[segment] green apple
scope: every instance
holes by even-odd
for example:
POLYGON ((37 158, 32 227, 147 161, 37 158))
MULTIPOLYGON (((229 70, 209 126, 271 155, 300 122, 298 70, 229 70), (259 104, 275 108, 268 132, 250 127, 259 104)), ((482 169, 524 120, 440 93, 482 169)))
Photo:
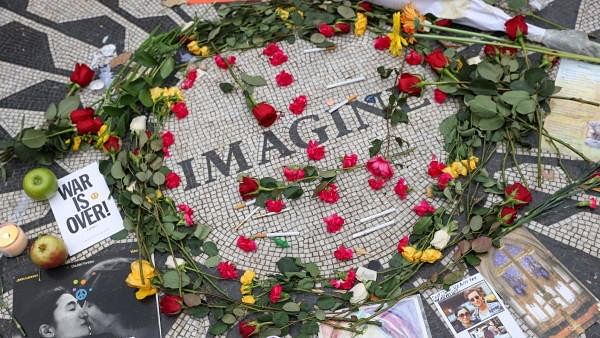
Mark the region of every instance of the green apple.
POLYGON ((62 239, 53 235, 47 234, 39 236, 32 244, 29 252, 31 261, 42 269, 49 269, 57 267, 64 264, 68 256, 66 245, 62 239))
POLYGON ((25 176, 23 180, 23 188, 26 194, 31 198, 38 201, 50 198, 57 192, 58 187, 57 178, 53 172, 47 168, 41 167, 30 170, 25 176))

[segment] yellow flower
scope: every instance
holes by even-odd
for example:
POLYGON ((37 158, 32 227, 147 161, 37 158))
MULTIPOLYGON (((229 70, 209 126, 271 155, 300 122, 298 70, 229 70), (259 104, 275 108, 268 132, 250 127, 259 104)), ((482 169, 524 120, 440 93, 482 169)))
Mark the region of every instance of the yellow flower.
POLYGON ((241 284, 245 285, 249 285, 252 284, 253 280, 254 279, 256 274, 255 273, 253 270, 248 270, 244 272, 240 279, 241 284))
POLYGON ((469 172, 471 172, 475 170, 479 161, 479 158, 475 156, 470 156, 469 159, 465 160, 461 160, 461 163, 466 167, 469 172))
POLYGON ((392 33, 387 34, 391 41, 390 44, 389 51, 392 56, 400 56, 402 52, 403 46, 407 46, 409 44, 408 43, 400 34, 392 33))
POLYGON ((279 17, 280 19, 284 21, 288 19, 290 12, 280 7, 277 8, 276 8, 275 12, 279 17))
POLYGON ((137 260, 131 263, 131 272, 127 277, 125 281, 128 286, 133 288, 137 288, 138 290, 136 293, 136 299, 141 300, 148 296, 156 294, 157 290, 156 288, 152 286, 151 279, 157 275, 157 274, 154 268, 148 261, 144 260, 137 260))
POLYGON ((453 170, 451 166, 446 166, 442 171, 443 173, 447 173, 451 175, 454 178, 456 178, 460 175, 457 172, 453 170))
POLYGON ((441 259, 442 255, 442 254, 439 250, 431 248, 430 248, 423 251, 421 256, 420 259, 422 262, 434 263, 440 259, 441 259))
POLYGON ((250 285, 246 285, 242 284, 240 287, 240 293, 243 295, 250 295, 252 293, 252 289, 250 285))
POLYGON ((81 137, 80 136, 76 136, 73 138, 72 151, 78 151, 80 148, 81 141, 81 137))
POLYGON ((160 100, 161 97, 163 96, 164 88, 156 87, 150 89, 150 93, 152 101, 155 103, 160 100))
POLYGON ((181 90, 177 87, 169 87, 164 90, 163 95, 167 97, 169 97, 168 98, 170 102, 176 102, 183 101, 183 96, 181 90))
POLYGON ((155 195, 157 199, 159 199, 163 197, 163 195, 160 189, 158 189, 155 191, 155 195))
POLYGON ((354 26, 354 32, 357 37, 363 36, 367 28, 367 18, 365 14, 358 12, 360 13, 356 13, 356 20, 354 26))
POLYGON ((256 302, 255 298, 251 295, 246 295, 241 298, 241 300, 243 303, 252 305, 253 304, 256 302))
POLYGON ((459 176, 466 176, 468 172, 467 167, 460 162, 460 161, 456 161, 452 163, 451 164, 450 166, 455 173, 456 173, 456 177, 459 176))
POLYGON ((105 124, 104 123, 98 131, 97 134, 99 136, 101 136, 106 133, 106 132, 108 128, 109 127, 105 124))
POLYGON ((412 246, 408 246, 403 248, 402 255, 407 261, 411 263, 415 263, 418 262, 422 254, 423 253, 419 250, 412 246))
POLYGON ((395 12, 393 15, 393 23, 392 32, 396 34, 400 34, 401 24, 401 12, 395 12))
POLYGON ((408 34, 414 34, 416 29, 415 21, 422 22, 425 20, 424 16, 415 8, 413 3, 408 3, 403 7, 402 12, 401 19, 404 32, 408 34))
POLYGON ((207 57, 209 54, 209 50, 208 46, 199 46, 197 41, 193 41, 187 44, 187 46, 188 50, 194 55, 203 57, 207 57))

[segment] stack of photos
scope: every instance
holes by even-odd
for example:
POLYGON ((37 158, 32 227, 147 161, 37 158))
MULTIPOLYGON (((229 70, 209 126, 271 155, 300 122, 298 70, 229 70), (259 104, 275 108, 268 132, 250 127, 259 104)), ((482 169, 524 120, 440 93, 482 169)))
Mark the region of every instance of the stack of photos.
POLYGON ((517 338, 526 337, 514 319, 491 286, 485 281, 481 275, 477 274, 469 277, 455 284, 447 291, 442 291, 432 296, 437 308, 442 314, 447 324, 451 329, 455 337, 466 338, 517 338))

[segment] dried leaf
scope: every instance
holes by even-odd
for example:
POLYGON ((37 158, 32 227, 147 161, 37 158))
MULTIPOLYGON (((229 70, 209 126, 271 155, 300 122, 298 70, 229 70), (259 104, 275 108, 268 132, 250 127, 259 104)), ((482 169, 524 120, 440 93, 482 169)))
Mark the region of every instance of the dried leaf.
POLYGON ((492 241, 489 237, 485 236, 480 236, 472 241, 471 244, 472 250, 477 253, 484 253, 488 251, 492 246, 492 241))
POLYGON ((183 297, 184 304, 189 307, 193 307, 202 304, 202 300, 203 301, 206 299, 204 295, 192 294, 184 294, 183 297))
POLYGON ((355 252, 357 256, 363 256, 367 254, 368 252, 365 248, 359 247, 360 248, 355 248, 355 252))
POLYGON ((110 65, 111 69, 116 68, 117 66, 125 64, 130 58, 132 55, 132 53, 130 52, 125 52, 120 54, 111 60, 110 65))

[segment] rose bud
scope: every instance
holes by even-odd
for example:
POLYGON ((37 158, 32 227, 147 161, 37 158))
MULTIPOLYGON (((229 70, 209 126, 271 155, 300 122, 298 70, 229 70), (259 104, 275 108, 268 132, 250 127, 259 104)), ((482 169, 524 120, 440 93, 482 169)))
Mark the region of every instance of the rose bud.
POLYGON ((425 57, 426 62, 434 69, 439 71, 440 70, 446 68, 450 63, 449 59, 446 56, 443 52, 443 50, 438 48, 429 54, 425 57))
POLYGON ((385 50, 389 49, 391 43, 391 39, 388 36, 384 35, 382 36, 380 36, 374 39, 373 47, 378 50, 385 50))
POLYGON ((419 65, 422 63, 423 59, 422 55, 416 51, 411 49, 406 55, 405 59, 406 61, 409 65, 419 65))
POLYGON ((484 54, 487 56, 492 57, 497 55, 498 54, 498 50, 495 46, 491 45, 485 45, 483 49, 484 54))
POLYGON ((258 181, 255 179, 251 177, 245 176, 246 177, 242 177, 242 179, 240 183, 239 184, 239 191, 240 195, 243 200, 248 200, 254 197, 258 191, 259 187, 258 181))
POLYGON ((89 120, 93 118, 94 114, 94 109, 88 107, 86 108, 80 108, 75 110, 71 112, 70 117, 72 123, 75 124, 85 120, 89 120))
POLYGON ((118 136, 111 135, 108 139, 103 145, 103 148, 108 152, 118 152, 120 149, 120 140, 118 136))
POLYGON ((318 26, 318 31, 323 35, 328 38, 333 37, 335 33, 335 29, 331 26, 325 23, 323 23, 318 26))
POLYGON ((499 214, 499 218, 502 223, 508 225, 513 224, 515 219, 517 215, 517 210, 518 209, 506 206, 500 210, 499 214))
POLYGON ((175 295, 166 294, 161 298, 159 304, 161 314, 162 313, 169 316, 173 316, 179 314, 182 310, 182 305, 183 301, 182 297, 175 295))
POLYGON ((528 34, 528 27, 524 16, 518 15, 513 18, 506 21, 505 24, 505 29, 508 37, 512 40, 516 40, 516 39, 528 34))
POLYGON ((371 12, 373 10, 372 5, 372 4, 366 1, 361 1, 358 5, 359 9, 360 9, 366 12, 371 12))
POLYGON ((91 82, 94 77, 95 73, 92 69, 85 64, 76 63, 73 71, 70 76, 70 81, 77 84, 81 87, 86 87, 91 82))
POLYGON ((341 22, 339 22, 334 25, 336 31, 341 32, 339 33, 345 34, 349 33, 351 29, 350 25, 347 23, 341 22))
POLYGON ((255 334, 257 331, 256 323, 257 322, 254 321, 250 322, 240 322, 239 325, 239 331, 240 335, 244 338, 248 338, 255 334))
POLYGON ((253 107, 252 112, 255 118, 258 122, 260 126, 267 127, 271 126, 276 120, 278 116, 276 111, 274 107, 269 104, 265 102, 261 102, 253 107))
POLYGON ((505 188, 505 194, 509 202, 513 204, 516 208, 520 208, 528 204, 532 201, 532 196, 529 190, 519 182, 516 182, 510 185, 505 188))
POLYGON ((417 96, 421 94, 422 88, 418 85, 422 82, 422 78, 419 75, 407 73, 402 73, 398 81, 397 86, 399 91, 413 96, 417 96))

